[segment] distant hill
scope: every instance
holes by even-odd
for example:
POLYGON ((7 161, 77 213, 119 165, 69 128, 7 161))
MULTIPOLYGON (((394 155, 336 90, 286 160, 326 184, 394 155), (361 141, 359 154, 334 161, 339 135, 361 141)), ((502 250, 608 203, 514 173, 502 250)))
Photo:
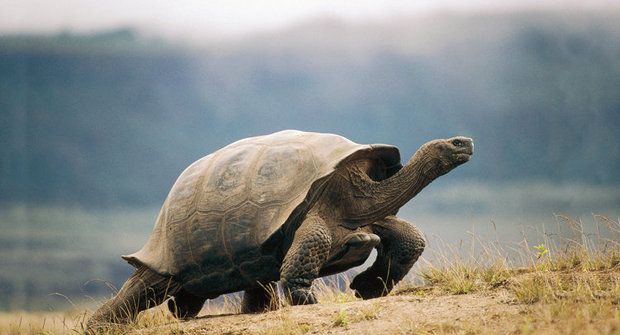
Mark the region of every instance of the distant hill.
POLYGON ((199 46, 144 38, 135 30, 123 29, 91 35, 21 36, 0 36, 0 203, 65 204, 98 207, 155 205, 161 202, 178 174, 192 161, 236 139, 288 128, 339 133, 359 142, 385 142, 400 146, 406 158, 425 140, 461 134, 476 138, 476 157, 468 167, 454 172, 455 178, 489 181, 540 180, 620 185, 620 142, 617 135, 620 122, 620 12, 561 13, 540 11, 466 16, 447 13, 429 18, 403 18, 384 23, 348 24, 333 20, 321 20, 225 43, 199 46))

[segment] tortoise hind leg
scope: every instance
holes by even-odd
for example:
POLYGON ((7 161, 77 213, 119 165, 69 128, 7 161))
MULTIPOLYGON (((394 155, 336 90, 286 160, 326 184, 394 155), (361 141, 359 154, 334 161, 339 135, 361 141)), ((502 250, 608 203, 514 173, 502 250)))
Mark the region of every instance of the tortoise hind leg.
POLYGON ((114 324, 125 324, 134 321, 139 313, 144 310, 161 304, 168 296, 177 292, 181 287, 169 277, 162 276, 144 266, 137 269, 135 273, 130 276, 116 295, 115 297, 108 301, 96 311, 87 323, 86 328, 87 332, 92 332, 98 329, 104 328, 114 324))
POLYGON ((268 284, 251 289, 245 290, 243 299, 241 313, 261 313, 267 311, 275 310, 279 308, 279 301, 277 287, 277 283, 273 282, 268 283, 268 284))
POLYGON ((321 268, 320 275, 324 276, 342 272, 359 265, 363 264, 369 256, 373 249, 380 243, 380 237, 372 233, 368 233, 357 231, 346 236, 342 248, 328 259, 324 266, 321 268))
POLYGON ((384 219, 376 222, 372 224, 372 231, 379 236, 381 241, 377 248, 378 253, 376 260, 373 265, 355 277, 350 286, 352 289, 356 290, 356 295, 364 299, 374 298, 387 295, 391 291, 395 284, 405 277, 424 250, 425 245, 425 241, 420 231, 413 225, 402 219, 393 216, 389 216, 384 219))
POLYGON ((181 289, 174 295, 173 299, 168 300, 168 308, 171 313, 178 319, 182 319, 191 318, 195 317, 199 313, 203 306, 206 299, 202 297, 196 296, 190 293, 183 289, 181 289))

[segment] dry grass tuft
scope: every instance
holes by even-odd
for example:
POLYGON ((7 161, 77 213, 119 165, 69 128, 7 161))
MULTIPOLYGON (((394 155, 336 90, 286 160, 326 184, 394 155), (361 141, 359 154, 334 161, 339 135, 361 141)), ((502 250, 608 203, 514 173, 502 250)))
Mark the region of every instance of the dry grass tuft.
POLYGON ((349 288, 351 278, 346 274, 340 274, 326 278, 320 278, 313 283, 313 289, 317 297, 318 303, 344 303, 361 300, 355 296, 355 292, 349 288))
POLYGON ((469 255, 465 257, 451 246, 444 246, 438 254, 437 260, 434 264, 424 260, 425 263, 419 271, 419 276, 424 280, 425 284, 448 294, 466 294, 488 289, 496 288, 504 285, 514 272, 514 270, 510 269, 505 256, 497 246, 491 243, 484 243, 480 241, 473 241, 481 246, 481 254, 478 256, 469 255))
POLYGON ((275 323, 275 325, 269 326, 264 330, 263 334, 268 335, 302 335, 308 333, 311 329, 309 324, 297 321, 293 319, 284 313, 278 313, 278 319, 275 323))
POLYGON ((374 303, 369 306, 366 306, 359 309, 355 315, 355 322, 360 321, 367 321, 379 319, 380 314, 381 310, 381 305, 378 303, 374 303))
POLYGON ((0 334, 62 334, 73 333, 75 329, 79 329, 79 325, 85 321, 85 313, 80 311, 67 311, 65 312, 50 313, 48 312, 20 312, 8 313, 4 312, 0 313, 0 334))
POLYGON ((594 270, 572 270, 568 271, 564 270, 559 271, 539 270, 535 270, 528 274, 517 277, 512 280, 508 286, 511 291, 519 302, 532 304, 537 302, 552 303, 560 301, 568 301, 578 303, 582 302, 605 301, 612 302, 616 304, 620 303, 620 272, 616 271, 594 270))
POLYGON ((349 314, 347 310, 346 309, 342 309, 335 315, 333 325, 337 327, 341 327, 348 328, 349 324, 349 314))

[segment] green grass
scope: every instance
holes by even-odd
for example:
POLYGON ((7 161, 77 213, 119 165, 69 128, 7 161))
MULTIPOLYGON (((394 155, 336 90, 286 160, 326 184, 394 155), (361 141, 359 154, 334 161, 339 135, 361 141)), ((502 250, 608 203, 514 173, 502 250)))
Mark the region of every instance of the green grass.
POLYGON ((337 327, 342 327, 347 328, 349 325, 349 314, 346 309, 342 309, 335 315, 333 325, 337 327))

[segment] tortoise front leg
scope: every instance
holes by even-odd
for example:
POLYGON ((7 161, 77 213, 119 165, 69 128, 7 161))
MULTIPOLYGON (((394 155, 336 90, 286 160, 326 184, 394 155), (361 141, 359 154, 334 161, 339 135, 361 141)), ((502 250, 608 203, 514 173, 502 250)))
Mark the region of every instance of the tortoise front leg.
POLYGON ((387 295, 400 280, 406 275, 422 253, 425 246, 425 241, 420 231, 415 226, 404 220, 393 216, 389 216, 384 219, 376 222, 372 224, 372 231, 381 238, 381 242, 377 248, 378 253, 376 260, 371 267, 356 276, 350 286, 352 289, 356 290, 356 295, 364 299, 369 299, 387 295))
POLYGON ((285 294, 290 304, 294 305, 307 304, 313 304, 317 302, 316 298, 311 289, 312 282, 319 276, 319 271, 327 259, 329 254, 332 240, 330 233, 323 219, 317 216, 312 215, 307 217, 296 232, 292 244, 285 257, 280 271, 280 275, 283 285, 285 294))

